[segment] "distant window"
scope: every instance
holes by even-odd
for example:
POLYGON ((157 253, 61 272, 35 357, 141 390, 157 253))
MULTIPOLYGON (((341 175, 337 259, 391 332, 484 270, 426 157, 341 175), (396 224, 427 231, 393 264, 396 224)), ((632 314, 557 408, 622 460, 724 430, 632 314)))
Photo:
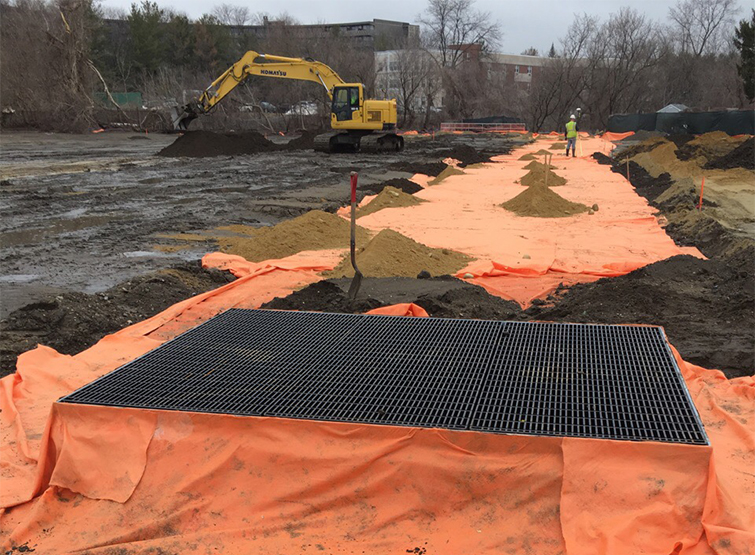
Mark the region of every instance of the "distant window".
POLYGON ((532 66, 528 66, 527 71, 530 76, 532 73, 532 66))
POLYGON ((515 73, 518 74, 520 73, 520 67, 521 66, 517 65, 515 67, 515 73))

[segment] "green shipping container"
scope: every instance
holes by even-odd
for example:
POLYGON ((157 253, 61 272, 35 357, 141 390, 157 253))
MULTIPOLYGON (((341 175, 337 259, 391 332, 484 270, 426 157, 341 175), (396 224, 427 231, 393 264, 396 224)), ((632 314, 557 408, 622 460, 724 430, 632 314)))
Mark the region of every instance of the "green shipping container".
MULTIPOLYGON (((116 92, 111 94, 113 98, 122 108, 138 108, 143 105, 142 94, 139 92, 116 92)), ((96 101, 104 107, 113 108, 112 104, 104 92, 95 92, 93 96, 96 101)))

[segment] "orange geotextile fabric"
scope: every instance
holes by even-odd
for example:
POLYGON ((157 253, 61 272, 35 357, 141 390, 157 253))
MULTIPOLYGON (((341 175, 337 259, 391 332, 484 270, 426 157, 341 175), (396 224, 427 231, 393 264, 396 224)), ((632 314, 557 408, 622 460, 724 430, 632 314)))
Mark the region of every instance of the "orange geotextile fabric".
POLYGON ((400 303, 398 304, 376 308, 365 313, 368 314, 379 315, 402 316, 429 317, 428 313, 421 307, 413 303, 400 303))
MULTIPOLYGON (((753 463, 755 382, 751 377, 728 381, 721 374, 679 361, 711 440, 711 447, 564 438, 510 436, 459 431, 54 404, 42 444, 34 501, 6 511, 0 519, 3 550, 25 544, 43 553, 105 553, 184 552, 274 553, 297 551, 344 553, 402 553, 419 546, 429 553, 721 553, 751 553, 755 520, 753 463)), ((61 356, 46 353, 47 366, 65 364, 61 356)))
MULTIPOLYGON (((598 138, 585 138, 580 141, 583 157, 567 158, 559 151, 554 153, 555 172, 567 179, 567 185, 553 188, 561 197, 590 206, 598 204, 598 211, 591 215, 586 213, 566 218, 538 218, 517 216, 499 206, 525 189, 516 182, 528 172, 523 167, 530 162, 518 160, 522 155, 543 148, 543 142, 537 141, 508 155, 496 157, 482 168, 464 168, 465 175, 453 175, 431 187, 417 175, 413 180, 427 187, 414 195, 429 202, 414 206, 385 209, 359 218, 359 225, 375 230, 390 228, 431 247, 453 249, 478 259, 456 275, 482 286, 492 293, 516 301, 525 307, 534 298, 546 296, 560 283, 569 284, 594 281, 598 277, 611 277, 625 274, 648 264, 680 254, 703 257, 695 247, 678 247, 662 228, 654 215, 655 211, 634 189, 624 177, 609 171, 591 158, 592 153, 612 148, 611 143, 598 138)), ((344 210, 338 213, 347 218, 348 212, 344 210)))
POLYGON ((619 141, 631 136, 636 133, 630 131, 630 132, 617 133, 607 132, 602 135, 601 134, 601 138, 607 141, 619 141))

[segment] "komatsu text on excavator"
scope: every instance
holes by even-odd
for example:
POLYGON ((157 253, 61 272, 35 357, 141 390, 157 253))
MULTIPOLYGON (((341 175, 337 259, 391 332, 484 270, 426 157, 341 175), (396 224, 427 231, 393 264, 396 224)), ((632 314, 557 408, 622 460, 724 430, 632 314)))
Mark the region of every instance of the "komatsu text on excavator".
POLYGON ((261 54, 251 50, 213 82, 195 101, 178 110, 173 119, 174 129, 186 130, 190 122, 200 115, 208 113, 236 87, 251 76, 313 81, 322 85, 326 90, 331 103, 331 126, 334 132, 318 135, 315 139, 315 149, 323 151, 401 151, 404 145, 403 137, 396 135, 397 109, 395 100, 374 100, 365 98, 363 83, 345 83, 338 74, 325 64, 314 60, 261 54))

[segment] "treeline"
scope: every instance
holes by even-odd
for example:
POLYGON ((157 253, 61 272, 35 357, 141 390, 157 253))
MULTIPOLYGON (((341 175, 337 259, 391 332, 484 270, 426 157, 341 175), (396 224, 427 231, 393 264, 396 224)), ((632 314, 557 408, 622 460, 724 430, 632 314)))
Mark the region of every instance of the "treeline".
MULTIPOLYGON (((265 21, 264 15, 251 16, 246 9, 223 4, 196 20, 148 1, 132 5, 129 12, 105 12, 96 0, 0 0, 0 47, 3 53, 0 63, 0 94, 5 112, 13 110, 17 116, 14 121, 41 128, 76 130, 98 125, 102 93, 108 98, 111 92, 142 92, 145 107, 164 114, 169 105, 187 101, 209 85, 217 76, 250 49, 282 55, 310 57, 323 60, 336 67, 344 79, 362 81, 370 88, 374 82, 374 57, 372 51, 354 49, 349 40, 336 34, 328 36, 303 36, 289 16, 278 17, 262 36, 237 31, 240 26, 265 21)), ((259 106, 262 100, 286 108, 306 99, 315 100, 324 106, 327 98, 322 89, 311 83, 256 79, 253 86, 241 86, 220 108, 221 112, 237 113, 240 106, 259 106)), ((131 109, 125 109, 121 119, 137 125, 145 121, 131 109)), ((104 103, 111 110, 117 106, 109 100, 104 103)))
MULTIPOLYGON (((423 47, 396 53, 391 61, 396 72, 388 79, 381 79, 379 87, 397 97, 404 126, 423 126, 428 120, 428 112, 442 100, 444 118, 448 120, 502 115, 519 117, 533 132, 559 129, 578 106, 583 112, 582 127, 595 130, 605 129, 609 116, 615 113, 654 112, 671 103, 679 103, 698 110, 751 107, 755 96, 755 10, 737 23, 738 6, 734 0, 680 0, 671 8, 666 23, 653 21, 636 9, 624 7, 604 21, 586 14, 576 16, 563 37, 554 43, 533 70, 531 80, 514 80, 510 68, 496 63, 494 51, 502 29, 491 22, 489 14, 475 12, 469 0, 429 0, 423 47), (484 37, 479 60, 465 59, 472 50, 453 48, 454 42, 449 40, 456 28, 484 37), (450 8, 465 6, 466 14, 450 8)), ((534 46, 521 53, 527 55, 539 55, 534 46)))
MULTIPOLYGON (((330 64, 345 80, 365 83, 369 95, 397 97, 403 128, 430 128, 440 121, 500 115, 519 117, 534 131, 558 129, 577 106, 583 109, 585 129, 603 129, 611 113, 653 112, 670 103, 681 103, 696 109, 739 108, 751 106, 755 95, 755 10, 740 21, 736 0, 679 0, 664 22, 652 21, 636 9, 622 8, 603 22, 587 14, 576 16, 565 35, 551 45, 544 64, 537 65, 528 84, 512 78, 494 56, 504 31, 489 13, 475 10, 474 0, 429 0, 421 17, 422 37, 420 45, 396 44, 386 67, 376 66, 375 53, 337 34, 309 34, 287 15, 271 18, 252 14, 245 8, 223 4, 194 21, 148 0, 131 6, 128 12, 105 12, 95 0, 0 0, 0 92, 5 122, 8 112, 15 111, 15 121, 43 128, 73 130, 98 125, 98 112, 106 103, 111 112, 116 109, 109 92, 141 92, 151 114, 165 114, 167 106, 188 101, 249 49, 282 55, 313 58, 330 64), (242 32, 243 25, 264 23, 264 33, 242 32)), ((238 88, 219 108, 231 122, 242 117, 275 128, 261 106, 288 107, 303 99, 320 103, 320 124, 326 124, 327 98, 320 86, 306 82, 254 79, 238 88)), ((142 113, 121 112, 121 119, 138 125, 146 122, 142 113)), ((536 48, 529 48, 522 54, 537 55, 536 48)))
POLYGON ((522 109, 532 129, 550 129, 567 120, 570 111, 582 106, 586 117, 586 124, 595 129, 605 129, 610 114, 623 113, 654 112, 670 103, 679 103, 698 110, 752 107, 754 96, 752 59, 755 54, 755 9, 746 20, 735 23, 736 3, 732 0, 681 0, 669 12, 668 23, 655 22, 633 8, 623 8, 604 22, 588 15, 577 16, 562 39, 558 55, 549 61, 537 86, 522 102, 522 109))

